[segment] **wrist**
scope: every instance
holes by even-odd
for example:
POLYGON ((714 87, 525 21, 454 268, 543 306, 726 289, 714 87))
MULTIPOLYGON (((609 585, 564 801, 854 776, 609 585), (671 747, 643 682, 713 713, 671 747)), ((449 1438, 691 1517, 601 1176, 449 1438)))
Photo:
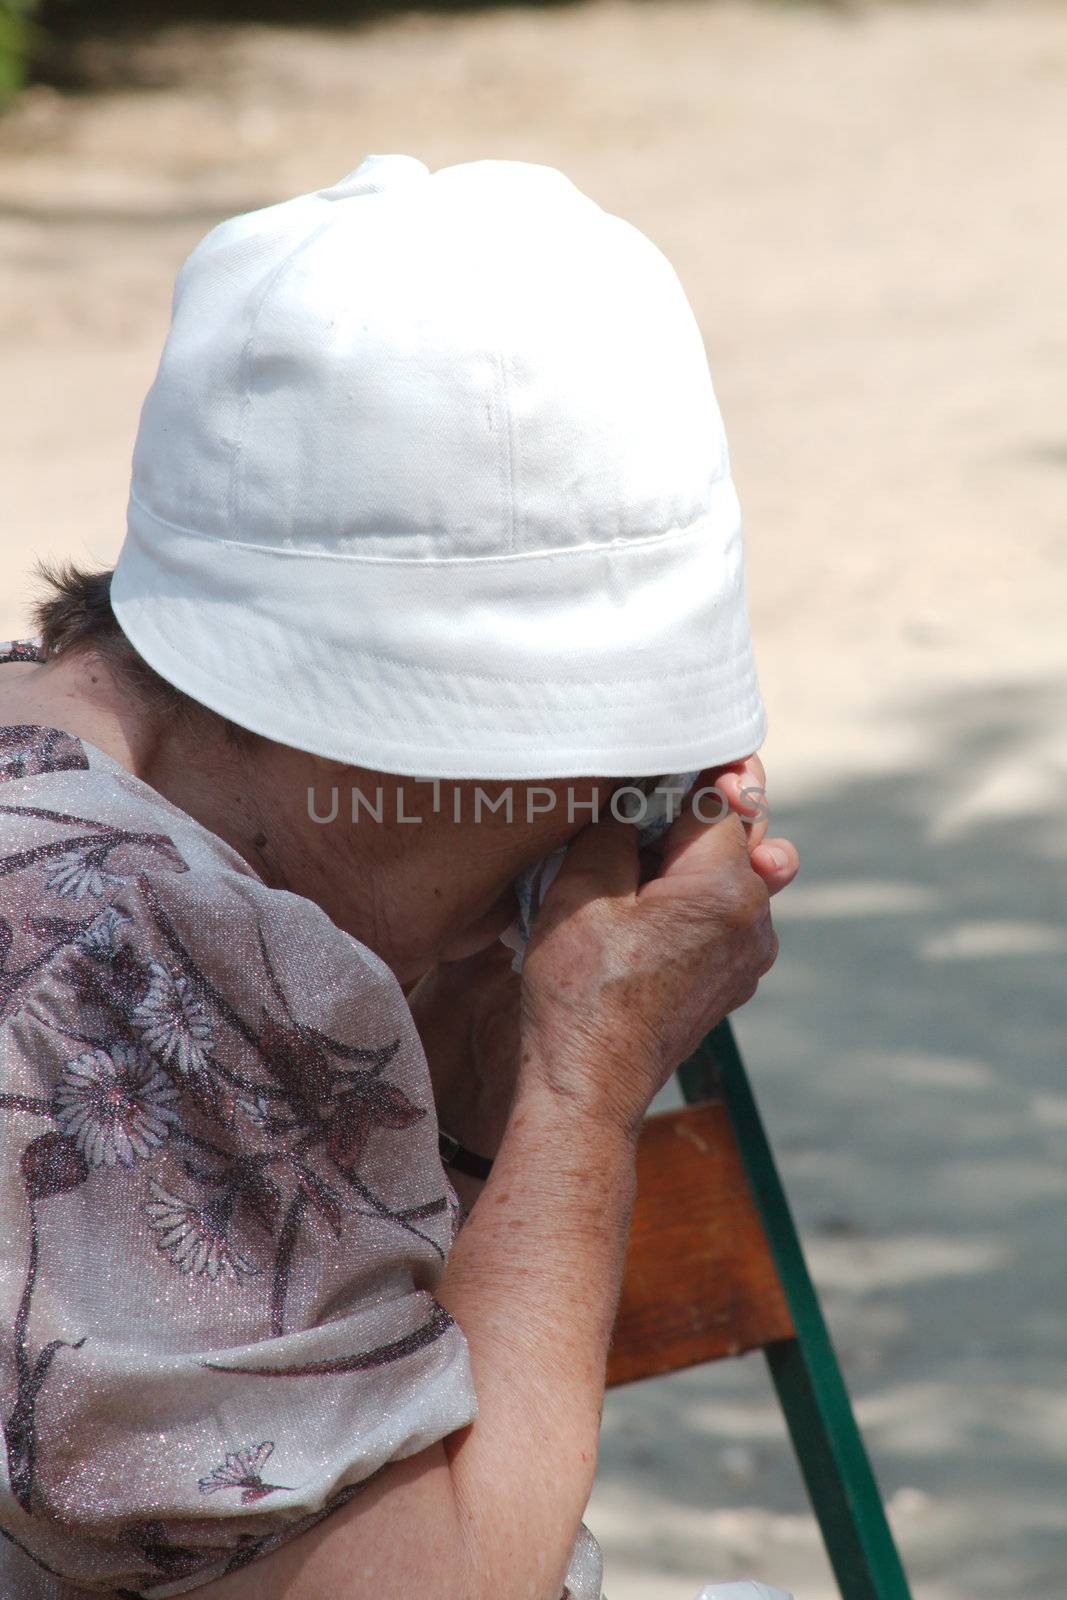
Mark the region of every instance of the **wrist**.
POLYGON ((614 1150, 630 1158, 634 1156, 644 1112, 609 1085, 600 1083, 606 1074, 602 1059, 581 1072, 559 1071, 541 1045, 524 1044, 510 1127, 517 1118, 530 1119, 570 1146, 585 1143, 596 1150, 614 1150))
POLYGON ((647 1089, 652 1074, 635 1053, 629 1056, 571 1040, 565 1052, 554 1049, 535 1034, 524 1035, 516 1101, 529 1094, 553 1106, 569 1125, 585 1127, 601 1139, 608 1139, 634 1148, 652 1095, 647 1089))

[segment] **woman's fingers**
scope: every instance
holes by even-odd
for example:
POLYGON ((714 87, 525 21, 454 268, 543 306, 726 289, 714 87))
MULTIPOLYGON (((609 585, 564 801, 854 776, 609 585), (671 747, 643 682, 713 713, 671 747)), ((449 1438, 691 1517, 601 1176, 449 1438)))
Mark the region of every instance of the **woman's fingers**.
POLYGON ((762 789, 766 787, 766 775, 763 763, 758 755, 754 754, 747 757, 712 770, 717 782, 718 777, 733 774, 740 776, 746 784, 753 785, 762 789))
POLYGON ((773 895, 790 884, 799 870, 799 855, 794 845, 788 839, 774 838, 765 840, 750 852, 751 865, 763 881, 769 894, 773 895))
POLYGON ((716 777, 715 786, 723 794, 731 809, 745 825, 751 851, 763 841, 768 825, 768 811, 765 792, 765 775, 762 763, 756 755, 723 771, 716 777))
POLYGON ((798 853, 788 840, 766 838, 769 821, 763 762, 754 755, 721 768, 705 769, 683 804, 679 818, 658 840, 639 849, 639 874, 642 885, 661 874, 666 866, 673 869, 708 825, 734 815, 742 825, 751 864, 772 895, 791 882, 799 867, 798 853))

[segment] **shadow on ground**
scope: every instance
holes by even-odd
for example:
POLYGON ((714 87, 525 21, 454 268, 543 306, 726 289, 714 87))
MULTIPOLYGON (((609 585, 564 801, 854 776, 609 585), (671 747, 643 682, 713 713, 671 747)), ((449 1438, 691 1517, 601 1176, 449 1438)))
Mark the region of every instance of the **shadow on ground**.
MULTIPOLYGON (((1067 1563, 1062 1507, 1067 1497, 1067 1402, 1063 1399, 1064 1213, 1067 1196, 1067 1082, 1064 1075, 1067 871, 1053 844, 1063 813, 1027 792, 1028 762, 998 790, 994 782, 1062 709, 1062 697, 1034 685, 949 697, 908 711, 918 749, 937 751, 932 761, 886 778, 830 782, 815 802, 776 813, 775 827, 799 844, 803 876, 780 901, 781 960, 760 996, 737 1017, 737 1030, 883 1489, 905 1513, 898 1530, 912 1574, 960 1583, 935 1593, 979 1597, 1062 1589, 1067 1563), (983 1508, 983 1539, 960 1538, 958 1507, 983 1508), (1000 1549, 1010 1534, 1016 1554, 1010 1571, 1001 1570, 1000 1549), (1028 1551, 1028 1570, 1018 1569, 1019 1543, 1028 1551)), ((594 1511, 604 1505, 613 1561, 659 1562, 664 1571, 721 1570, 736 1510, 755 1506, 794 1537, 806 1503, 760 1356, 617 1390, 609 1396, 594 1511), (666 1511, 658 1554, 645 1538, 651 1503, 666 1511), (619 1513, 633 1504, 632 1539, 619 1513)))

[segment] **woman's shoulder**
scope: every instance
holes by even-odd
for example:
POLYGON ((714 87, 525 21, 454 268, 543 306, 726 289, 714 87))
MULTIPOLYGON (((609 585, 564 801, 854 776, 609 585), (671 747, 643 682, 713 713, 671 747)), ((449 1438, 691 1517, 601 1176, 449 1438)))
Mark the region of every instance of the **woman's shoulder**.
POLYGON ((8 1187, 7 1231, 16 1267, 0 1287, 0 1329, 7 1328, 9 1485, 0 1492, 0 1527, 43 1563, 91 1582, 174 1594, 304 1526, 389 1460, 422 1448, 472 1420, 476 1410, 464 1339, 432 1294, 453 1235, 451 1194, 438 1152, 432 1089, 413 1018, 393 973, 307 899, 267 886, 227 844, 70 735, 31 728, 2 746, 13 757, 0 784, 0 1168, 8 1187))
MULTIPOLYGON (((0 1036, 5 1040, 0 1098, 11 1110, 3 1143, 33 1197, 67 1193, 95 1175, 118 1206, 110 1237, 119 1238, 133 1191, 151 1243, 182 1272, 216 1281, 270 1280, 266 1307, 278 1330, 294 1247, 315 1219, 324 1227, 316 1270, 348 1294, 358 1257, 330 1248, 359 1211, 366 1240, 384 1228, 402 1255, 440 1263, 450 1241, 451 1223, 428 1070, 413 1018, 393 973, 308 901, 269 887, 179 827, 165 833, 150 811, 134 819, 97 806, 88 817, 39 806, 21 808, 26 835, 0 845, 0 1036)), ((373 1277, 375 1251, 362 1262, 373 1277)))
MULTIPOLYGON (((22 1036, 45 1025, 69 1054, 72 1044, 146 1049, 206 1111, 233 1104, 225 1084, 259 1081, 307 1114, 339 1072, 371 1069, 384 1108, 390 1079, 425 1097, 429 1082, 417 1029, 396 977, 380 958, 334 924, 313 901, 265 883, 231 846, 110 759, 57 728, 0 729, 0 753, 15 757, 0 772, 0 1027, 21 1018, 22 1036)), ((252 1108, 264 1097, 258 1092, 237 1099, 252 1108)), ((34 1058, 49 1055, 39 1037, 34 1058)))
MULTIPOLYGON (((178 1267, 232 1280, 273 1273, 276 1303, 296 1236, 317 1217, 329 1241, 357 1204, 388 1232, 431 1264, 442 1259, 452 1232, 428 1068, 413 1017, 392 970, 305 898, 267 886, 230 847, 112 763, 100 764, 89 751, 86 767, 64 766, 0 784, 0 1034, 6 1039, 0 1095, 16 1114, 7 1131, 28 1184, 66 1187, 96 1171, 133 1182, 152 1238, 178 1267), (266 1230, 257 1249, 239 1242, 231 1220, 266 1230), (232 1195, 225 1228, 211 1197, 232 1195), (424 1214, 418 1229, 398 1220, 413 1206, 424 1214), (190 1185, 202 1192, 188 1216, 190 1185)), ((350 1279, 353 1262, 327 1249, 324 1272, 350 1279)))
POLYGON ((273 950, 282 966, 309 965, 326 999, 331 972, 344 984, 350 1005, 355 997, 351 986, 402 1016, 407 1009, 394 974, 376 954, 336 926, 321 908, 306 898, 268 885, 239 853, 218 836, 100 750, 60 728, 31 725, 0 727, 0 917, 13 927, 24 923, 27 911, 78 912, 85 929, 98 920, 85 914, 101 912, 100 937, 117 926, 109 912, 119 910, 167 937, 171 916, 180 924, 189 943, 210 962, 227 961, 227 949, 250 944, 254 955, 273 950))

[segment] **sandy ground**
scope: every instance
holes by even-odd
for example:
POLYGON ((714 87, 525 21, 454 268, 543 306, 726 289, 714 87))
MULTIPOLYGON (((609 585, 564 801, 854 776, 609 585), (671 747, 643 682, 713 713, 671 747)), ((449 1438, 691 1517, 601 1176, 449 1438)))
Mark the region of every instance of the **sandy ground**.
MULTIPOLYGON (((34 552, 111 558, 119 543, 132 434, 165 330, 172 276, 186 251, 222 215, 333 182, 371 151, 409 151, 435 166, 489 154, 549 162, 650 233, 674 260, 702 321, 747 517, 752 609, 771 732, 765 751, 781 825, 802 847, 804 877, 780 905, 783 952, 774 978, 739 1020, 741 1036, 919 1600, 1002 1600, 1067 1594, 1067 1499, 1065 954, 1065 489, 1067 11, 1028 3, 824 8, 598 0, 582 7, 401 20, 353 32, 248 30, 169 34, 138 60, 162 85, 67 100, 36 90, 0 128, 1 392, 0 637, 18 631, 34 552)), ((605 1546, 610 1600, 690 1600, 703 1579, 750 1573, 816 1600, 834 1592, 759 1356, 609 1396, 600 1476, 588 1519, 605 1546)))

